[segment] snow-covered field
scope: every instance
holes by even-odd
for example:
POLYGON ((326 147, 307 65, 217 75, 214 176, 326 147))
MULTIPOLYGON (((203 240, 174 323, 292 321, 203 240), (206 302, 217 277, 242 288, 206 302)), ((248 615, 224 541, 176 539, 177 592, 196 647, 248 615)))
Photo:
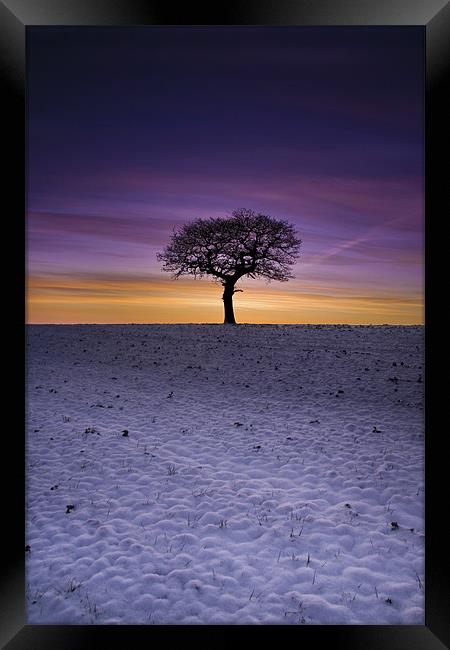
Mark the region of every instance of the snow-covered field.
POLYGON ((28 623, 53 624, 424 624, 424 498, 423 327, 311 326, 283 325, 81 325, 73 326, 27 326, 26 565, 28 623))

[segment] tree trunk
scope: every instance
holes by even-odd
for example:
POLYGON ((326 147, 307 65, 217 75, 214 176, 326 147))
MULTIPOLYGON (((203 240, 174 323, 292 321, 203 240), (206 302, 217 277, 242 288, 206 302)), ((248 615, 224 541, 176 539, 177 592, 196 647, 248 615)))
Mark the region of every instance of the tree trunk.
POLYGON ((226 282, 223 284, 224 288, 223 296, 222 298, 224 302, 224 324, 236 324, 233 307, 234 283, 226 282))

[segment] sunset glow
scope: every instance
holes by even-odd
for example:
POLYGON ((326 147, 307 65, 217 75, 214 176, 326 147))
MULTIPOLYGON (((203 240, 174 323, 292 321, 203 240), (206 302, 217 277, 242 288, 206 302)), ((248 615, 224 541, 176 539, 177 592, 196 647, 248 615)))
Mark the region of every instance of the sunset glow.
POLYGON ((420 28, 213 28, 34 28, 29 29, 28 66, 27 315, 28 323, 222 323, 221 287, 208 280, 170 279, 155 258, 177 226, 197 217, 226 216, 242 206, 293 222, 303 243, 294 279, 286 283, 243 280, 235 297, 236 318, 241 323, 287 323, 422 324, 424 319, 423 186, 423 40, 420 28))

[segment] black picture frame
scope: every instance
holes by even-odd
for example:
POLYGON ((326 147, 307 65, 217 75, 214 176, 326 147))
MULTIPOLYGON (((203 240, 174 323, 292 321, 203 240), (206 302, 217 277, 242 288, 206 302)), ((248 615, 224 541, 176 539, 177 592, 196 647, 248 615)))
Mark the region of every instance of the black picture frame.
POLYGON ((143 25, 377 25, 421 25, 425 31, 426 52, 425 143, 425 250, 426 428, 426 596, 425 625, 421 626, 262 626, 171 626, 163 631, 165 644, 174 632, 207 638, 214 644, 234 633, 249 632, 254 643, 257 633, 294 634, 297 642, 346 649, 439 650, 450 647, 450 600, 447 528, 448 494, 446 441, 448 420, 439 418, 439 410, 446 403, 439 372, 445 372, 445 359, 436 341, 442 331, 438 306, 443 299, 436 285, 443 270, 438 263, 446 257, 440 254, 440 226, 443 220, 447 179, 445 80, 450 58, 448 54, 450 9, 446 0, 263 0, 244 0, 193 7, 191 3, 156 2, 143 0, 0 0, 0 68, 5 91, 2 95, 4 131, 2 145, 6 171, 3 177, 3 200, 6 193, 8 209, 3 201, 4 221, 13 227, 5 240, 8 250, 15 250, 11 262, 4 266, 6 342, 13 339, 18 342, 12 363, 2 365, 8 391, 3 434, 2 540, 3 544, 0 602, 0 644, 9 650, 106 647, 110 642, 134 648, 153 643, 162 631, 154 626, 57 626, 25 624, 24 567, 24 468, 25 446, 21 414, 25 412, 24 369, 26 364, 25 341, 24 271, 25 247, 26 93, 25 60, 27 27, 41 25, 96 25, 100 26, 143 25))

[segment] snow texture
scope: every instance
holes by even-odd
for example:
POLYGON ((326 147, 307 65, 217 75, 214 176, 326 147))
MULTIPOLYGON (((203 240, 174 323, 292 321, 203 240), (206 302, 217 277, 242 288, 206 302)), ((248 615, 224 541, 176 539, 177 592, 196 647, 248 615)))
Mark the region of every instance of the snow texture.
POLYGON ((26 553, 27 620, 33 624, 424 624, 424 473, 423 360, 424 332, 422 326, 172 325, 27 326, 26 553))

